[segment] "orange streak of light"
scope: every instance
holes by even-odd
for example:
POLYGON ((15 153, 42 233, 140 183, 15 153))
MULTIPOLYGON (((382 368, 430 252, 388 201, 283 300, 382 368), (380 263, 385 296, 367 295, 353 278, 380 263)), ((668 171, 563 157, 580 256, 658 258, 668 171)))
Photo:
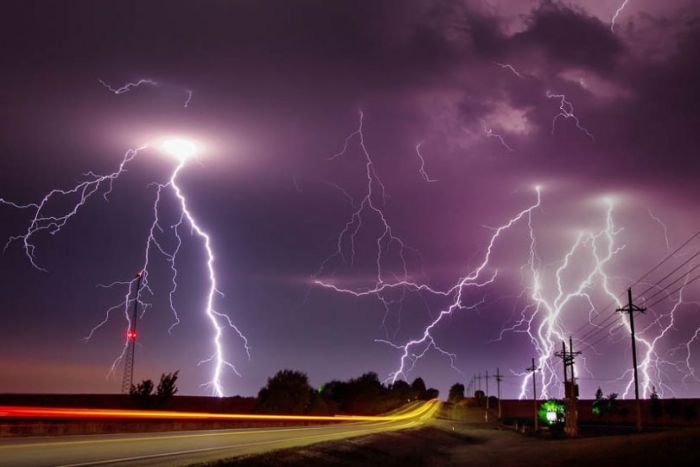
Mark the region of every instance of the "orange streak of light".
POLYGON ((436 398, 408 412, 394 415, 371 416, 353 415, 318 416, 302 415, 247 414, 212 413, 167 411, 133 410, 76 408, 34 407, 12 406, 0 406, 0 418, 28 418, 115 419, 178 419, 201 420, 252 420, 275 421, 356 421, 398 421, 420 416, 427 412, 438 403, 436 398))

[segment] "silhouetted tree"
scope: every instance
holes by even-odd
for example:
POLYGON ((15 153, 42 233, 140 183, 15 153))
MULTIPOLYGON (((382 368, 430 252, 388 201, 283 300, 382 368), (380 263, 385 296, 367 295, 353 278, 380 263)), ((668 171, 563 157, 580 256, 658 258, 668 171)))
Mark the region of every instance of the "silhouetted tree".
POLYGON ((407 402, 417 397, 416 396, 410 385, 406 381, 402 380, 398 380, 392 384, 389 389, 392 398, 396 399, 402 402, 407 402))
POLYGON ((652 416, 656 419, 662 416, 663 412, 663 408, 662 403, 658 394, 656 391, 655 387, 652 387, 652 392, 650 398, 650 409, 652 416))
POLYGON ((307 375, 301 372, 292 370, 285 369, 277 372, 273 377, 268 379, 266 386, 259 391, 258 398, 258 409, 264 412, 277 413, 303 413, 309 408, 312 389, 309 384, 307 375))
POLYGON ((424 381, 422 378, 418 377, 412 382, 411 387, 415 394, 418 399, 424 399, 426 395, 426 386, 424 381))
POLYGON ((606 413, 611 414, 615 414, 617 413, 619 408, 619 404, 617 399, 619 394, 615 393, 611 393, 607 395, 606 406, 606 413))
POLYGON ((129 393, 131 397, 135 404, 141 407, 148 407, 151 402, 154 385, 150 379, 146 379, 134 386, 132 383, 129 393))
POLYGON ((178 391, 176 384, 178 378, 179 370, 172 373, 162 373, 156 392, 156 397, 160 405, 166 405, 178 391))
POLYGON ((618 408, 618 404, 617 400, 618 394, 616 393, 610 393, 604 400, 602 397, 593 402, 592 409, 593 413, 601 417, 606 414, 612 414, 617 412, 618 408))
POLYGON ((439 394, 439 390, 435 388, 430 388, 426 390, 424 398, 427 400, 435 399, 438 398, 439 394))
POLYGON ((331 415, 335 413, 335 405, 333 401, 328 398, 323 397, 320 391, 312 391, 310 395, 310 401, 308 411, 309 414, 318 415, 331 415))
POLYGON ((599 386, 595 394, 595 400, 602 400, 604 396, 603 393, 602 389, 599 386))
POLYGON ((449 391, 448 398, 448 402, 458 402, 464 398, 464 393, 465 389, 464 385, 460 383, 455 383, 457 384, 452 385, 449 391))

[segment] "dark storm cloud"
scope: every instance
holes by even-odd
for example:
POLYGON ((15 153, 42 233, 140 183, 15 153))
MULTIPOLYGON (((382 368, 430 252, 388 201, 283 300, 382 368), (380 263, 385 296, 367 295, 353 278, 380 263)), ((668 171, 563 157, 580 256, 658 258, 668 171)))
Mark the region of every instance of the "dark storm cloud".
POLYGON ((583 8, 576 8, 545 0, 526 20, 526 30, 513 36, 510 41, 515 53, 527 51, 520 48, 532 47, 542 51, 551 61, 564 65, 583 66, 602 72, 611 72, 625 48, 620 39, 611 32, 610 28, 599 19, 586 13, 583 8))

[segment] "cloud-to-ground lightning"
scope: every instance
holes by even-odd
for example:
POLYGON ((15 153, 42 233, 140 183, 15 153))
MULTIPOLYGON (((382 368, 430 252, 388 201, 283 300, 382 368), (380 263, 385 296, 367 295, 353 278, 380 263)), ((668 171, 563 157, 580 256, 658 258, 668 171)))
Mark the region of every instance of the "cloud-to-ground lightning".
MULTIPOLYGON (((331 184, 349 200, 352 207, 352 212, 336 239, 334 252, 323 261, 314 275, 314 283, 321 283, 320 278, 328 274, 328 270, 339 262, 353 268, 355 261, 357 237, 367 219, 377 220, 379 230, 374 238, 376 274, 373 279, 374 283, 371 290, 382 286, 385 282, 387 274, 393 280, 404 280, 408 278, 407 255, 408 251, 413 251, 400 237, 395 234, 384 210, 386 199, 385 186, 377 173, 374 161, 366 145, 364 133, 364 112, 360 110, 359 115, 358 127, 346 137, 342 149, 327 159, 334 160, 347 154, 355 141, 364 163, 366 182, 361 199, 357 201, 347 190, 335 184, 331 184), (398 271, 385 272, 385 263, 391 251, 395 252, 398 263, 398 271)), ((395 296, 377 294, 384 307, 385 313, 382 321, 387 338, 389 334, 386 322, 391 312, 392 304, 401 303, 404 295, 395 296)))
POLYGON ((377 269, 376 284, 384 283, 383 260, 388 248, 395 244, 398 250, 398 255, 403 268, 403 277, 407 276, 405 253, 406 246, 402 239, 394 234, 391 226, 383 210, 386 199, 385 186, 377 174, 374 162, 366 146, 363 132, 364 118, 364 113, 360 110, 358 128, 345 138, 343 148, 328 159, 333 160, 346 154, 353 140, 357 139, 359 148, 364 159, 366 182, 366 190, 358 205, 353 205, 354 209, 349 219, 337 238, 336 251, 323 262, 318 274, 322 274, 326 265, 333 260, 339 259, 352 265, 355 259, 355 244, 358 232, 363 227, 363 216, 374 216, 381 225, 381 230, 376 239, 376 261, 377 269), (349 242, 349 254, 346 254, 345 242, 349 242))
MULTIPOLYGON (((530 301, 522 310, 520 319, 513 325, 503 331, 523 332, 527 334, 537 354, 537 376, 541 381, 539 387, 541 396, 545 398, 552 396, 553 384, 560 381, 558 374, 559 366, 555 360, 555 354, 560 344, 570 336, 565 318, 573 314, 580 314, 580 304, 588 308, 587 314, 590 320, 596 310, 591 297, 592 289, 596 284, 604 296, 616 299, 616 295, 612 292, 606 268, 613 259, 625 247, 616 245, 615 239, 621 230, 615 227, 613 219, 613 203, 608 198, 604 226, 596 231, 583 231, 578 233, 573 243, 555 269, 550 282, 537 252, 538 246, 531 211, 528 215, 528 224, 530 239, 530 247, 528 264, 530 283, 526 290, 526 294, 530 301), (571 281, 572 269, 585 265, 583 273, 579 272, 579 279, 571 281), (563 278, 569 276, 568 281, 563 278)), ((520 397, 526 396, 533 373, 524 376, 521 386, 520 397)))
POLYGON ((553 117, 551 133, 554 134, 557 122, 559 119, 572 120, 578 129, 584 133, 593 140, 595 140, 595 138, 589 130, 581 125, 579 118, 574 114, 574 106, 570 101, 566 99, 566 95, 554 93, 548 90, 546 92, 546 97, 552 99, 559 99, 559 108, 560 112, 553 117))
MULTIPOLYGON (((215 260, 211 237, 197 221, 188 206, 187 199, 177 182, 178 176, 197 150, 195 143, 182 139, 170 138, 161 142, 159 149, 173 157, 176 165, 166 183, 152 183, 156 190, 153 207, 153 215, 144 246, 144 259, 140 271, 142 286, 137 294, 135 287, 138 277, 127 281, 117 281, 105 287, 122 286, 126 288, 123 301, 107 310, 104 319, 89 332, 88 339, 99 329, 109 321, 111 312, 122 308, 127 324, 127 338, 121 354, 114 362, 110 371, 114 370, 123 358, 132 328, 129 312, 130 305, 136 300, 142 305, 142 316, 148 306, 143 294, 153 294, 149 279, 150 260, 154 251, 160 252, 169 264, 172 274, 169 301, 174 320, 169 330, 180 322, 173 299, 177 289, 177 275, 176 260, 182 244, 180 230, 186 223, 193 234, 201 240, 205 252, 208 287, 204 312, 213 330, 212 355, 199 363, 210 363, 214 366, 211 378, 207 383, 218 397, 226 394, 222 381, 223 368, 228 367, 238 374, 234 365, 227 360, 223 344, 224 328, 231 328, 243 342, 246 354, 250 357, 247 339, 226 313, 215 310, 215 298, 220 293, 214 264, 215 260), (175 224, 163 226, 160 218, 162 197, 167 190, 177 199, 179 210, 175 224), (174 237, 174 246, 169 249, 165 247, 163 236, 169 233, 174 237)), ((20 242, 29 261, 37 269, 46 270, 37 262, 35 236, 42 232, 57 234, 79 211, 92 197, 101 194, 106 201, 113 189, 114 181, 125 173, 127 164, 147 149, 147 145, 127 151, 116 171, 103 176, 90 171, 84 175, 87 179, 70 188, 50 190, 39 202, 23 204, 0 199, 0 204, 31 212, 32 217, 25 231, 9 238, 6 248, 14 242, 20 242), (67 203, 76 198, 75 202, 63 212, 54 212, 56 199, 67 203)))
MULTIPOLYGON (((433 349, 448 357, 453 368, 456 355, 443 349, 437 344, 433 333, 445 317, 449 316, 459 310, 475 309, 483 303, 483 298, 470 300, 468 291, 485 287, 495 281, 498 272, 487 273, 492 251, 496 242, 502 234, 525 217, 533 210, 540 206, 541 198, 539 186, 536 190, 536 201, 528 207, 521 211, 507 222, 494 230, 489 242, 482 262, 468 274, 458 280, 456 284, 445 290, 434 288, 427 284, 410 281, 407 277, 392 281, 385 281, 381 273, 381 256, 377 255, 377 267, 378 274, 375 286, 371 288, 360 290, 339 286, 330 281, 317 279, 315 283, 320 286, 342 293, 350 294, 357 297, 364 296, 376 296, 386 307, 385 293, 395 290, 422 291, 448 298, 450 304, 439 312, 435 318, 429 323, 417 337, 402 344, 397 344, 385 339, 376 341, 388 344, 400 352, 399 364, 395 370, 391 372, 388 379, 393 382, 400 378, 406 378, 406 373, 415 365, 416 361, 426 354, 429 350, 433 349)), ((349 229, 348 224, 341 236, 349 229)))
MULTIPOLYGON (((399 378, 405 378, 419 360, 433 349, 447 358, 454 369, 457 355, 439 346, 435 333, 445 318, 461 310, 477 309, 485 303, 484 295, 475 297, 468 292, 481 289, 495 282, 497 275, 497 265, 491 263, 492 252, 503 235, 517 223, 526 223, 529 234, 529 248, 527 266, 529 283, 524 292, 528 303, 522 308, 520 319, 502 330, 499 341, 509 332, 526 333, 537 356, 540 397, 556 396, 561 380, 559 375, 560 363, 556 359, 555 353, 572 332, 570 324, 580 318, 583 309, 594 332, 603 330, 608 337, 617 330, 630 329, 627 316, 616 314, 611 331, 594 323, 600 312, 594 304, 594 295, 610 301, 612 306, 623 306, 612 284, 608 270, 617 256, 624 248, 617 239, 622 231, 614 222, 614 202, 608 197, 602 227, 579 232, 553 271, 549 274, 539 258, 534 221, 534 215, 542 204, 540 188, 535 201, 497 228, 489 239, 483 259, 478 266, 447 289, 438 289, 427 284, 405 279, 389 281, 378 280, 373 288, 358 289, 340 285, 328 279, 316 279, 316 284, 339 293, 360 297, 376 297, 387 307, 386 293, 397 290, 428 293, 438 297, 448 298, 449 302, 423 329, 416 337, 401 343, 388 339, 375 339, 399 351, 399 362, 388 378, 392 382, 399 378)), ((656 380, 662 389, 666 387, 661 380, 661 366, 674 364, 660 356, 658 344, 673 326, 673 314, 682 303, 680 295, 669 313, 662 314, 652 323, 640 328, 636 339, 641 350, 640 369, 643 391, 648 392, 656 380), (660 331, 651 337, 646 336, 648 330, 658 327, 660 331)), ((520 397, 525 397, 533 374, 523 374, 520 397)), ((625 371, 621 377, 625 382, 623 396, 628 396, 632 381, 630 371, 625 371)), ((585 339, 575 338, 579 348, 596 353, 596 348, 585 339)), ((690 347, 700 333, 696 332, 685 347, 690 347)), ((582 371, 589 372, 583 356, 582 371)), ((618 344, 624 345, 624 339, 618 339, 618 344)))
POLYGON ((421 148, 424 143, 425 142, 421 141, 415 147, 416 154, 420 162, 419 173, 423 179, 425 181, 429 183, 437 182, 438 180, 431 178, 428 174, 425 169, 425 160, 421 151, 421 148))

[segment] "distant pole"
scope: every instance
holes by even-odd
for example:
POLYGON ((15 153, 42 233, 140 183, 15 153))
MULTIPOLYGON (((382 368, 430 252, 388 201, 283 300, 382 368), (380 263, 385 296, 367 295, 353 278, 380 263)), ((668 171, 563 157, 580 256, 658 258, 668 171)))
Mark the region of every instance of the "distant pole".
POLYGON ((488 422, 489 402, 489 377, 488 370, 486 370, 485 375, 485 384, 486 394, 485 392, 486 398, 485 421, 488 422))
POLYGON ((538 432, 538 414, 537 403, 536 380, 536 373, 537 369, 535 365, 535 360, 536 359, 532 358, 532 366, 525 370, 532 373, 533 390, 533 410, 534 430, 538 432))
POLYGON ((578 399, 577 386, 575 376, 575 358, 582 352, 573 350, 573 340, 570 335, 569 344, 568 366, 570 366, 570 377, 568 401, 568 409, 569 413, 566 420, 568 434, 571 436, 577 436, 579 432, 578 422, 579 418, 578 407, 578 399))
POLYGON ((500 419, 502 418, 501 401, 501 397, 500 384, 502 379, 502 375, 500 375, 500 372, 498 367, 496 373, 495 377, 497 384, 498 409, 498 418, 500 419))
POLYGON ((136 285, 136 290, 134 300, 133 312, 130 326, 127 332, 127 351, 124 358, 125 358, 124 371, 122 382, 122 393, 129 393, 130 390, 133 383, 133 378, 135 359, 135 345, 137 336, 136 332, 136 328, 138 317, 138 298, 143 276, 143 270, 136 275, 137 282, 136 285))
POLYGON ((625 312, 629 314, 630 325, 632 345, 633 371, 634 377, 635 396, 636 404, 636 425, 637 431, 641 431, 642 429, 641 407, 639 397, 638 376, 635 332, 634 323, 634 312, 645 312, 647 308, 642 308, 634 305, 632 298, 632 292, 631 288, 628 288, 628 303, 627 307, 618 308, 616 312, 625 312))
MULTIPOLYGON (((564 341, 562 341, 562 353, 563 357, 562 358, 564 370, 564 379, 565 385, 568 381, 567 376, 567 369, 566 350, 566 346, 564 341)), ((566 398, 566 393, 565 396, 566 398)))
MULTIPOLYGON (((570 372, 571 378, 572 387, 573 386, 575 387, 575 366, 574 364, 575 354, 577 355, 581 353, 582 352, 578 352, 574 353, 573 348, 573 341, 571 335, 569 341, 570 364, 571 370, 570 372)), ((572 394, 572 398, 574 398, 575 394, 576 393, 572 394)), ((572 389, 574 392, 573 387, 572 389)))

